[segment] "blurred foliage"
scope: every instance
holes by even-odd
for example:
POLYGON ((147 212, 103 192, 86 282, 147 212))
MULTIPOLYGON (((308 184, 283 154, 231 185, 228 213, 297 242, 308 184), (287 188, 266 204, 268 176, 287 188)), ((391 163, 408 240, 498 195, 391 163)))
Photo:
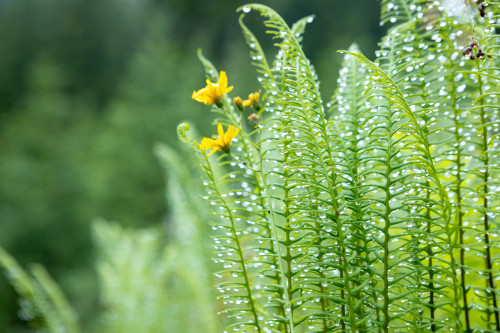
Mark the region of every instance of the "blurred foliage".
POLYGON ((34 328, 46 328, 52 332, 58 332, 75 333, 79 332, 77 321, 77 316, 62 292, 46 271, 41 265, 32 265, 29 274, 21 267, 13 257, 0 247, 0 266, 4 269, 9 280, 23 300, 20 304, 19 316, 24 320, 29 321, 34 328))
MULTIPOLYGON (((119 221, 127 226, 153 226, 165 220, 167 209, 164 198, 163 172, 153 153, 153 145, 160 140, 174 144, 176 139, 175 126, 184 119, 196 119, 202 133, 212 120, 201 105, 191 100, 191 92, 203 85, 202 69, 196 59, 196 48, 202 47, 205 54, 228 72, 230 85, 238 82, 237 94, 244 96, 257 87, 234 9, 246 1, 220 0, 215 1, 187 0, 0 0, 0 127, 0 214, 2 218, 0 244, 24 264, 35 261, 43 264, 61 285, 85 322, 95 314, 97 299, 97 275, 92 269, 90 221, 97 216, 119 221)), ((333 92, 340 57, 334 52, 356 40, 365 54, 372 54, 382 33, 378 27, 378 2, 365 0, 347 4, 342 1, 292 1, 276 0, 271 3, 289 22, 313 13, 319 14, 315 23, 308 27, 304 48, 324 79, 323 86, 328 95, 333 92)), ((2 277, 0 285, 0 326, 7 332, 18 332, 25 325, 18 319, 16 297, 2 277)), ((274 42, 268 37, 266 48, 274 42)))
POLYGON ((81 320, 59 287, 40 264, 32 265, 26 270, 8 253, 0 247, 0 265, 9 281, 21 298, 19 305, 19 315, 31 328, 53 333, 100 332, 106 333, 117 332, 171 332, 184 333, 197 331, 201 326, 206 333, 219 332, 219 320, 217 316, 215 297, 213 293, 213 263, 206 254, 210 249, 208 234, 208 225, 205 220, 208 209, 199 196, 198 185, 192 178, 193 174, 199 174, 199 170, 191 167, 196 165, 184 160, 169 146, 162 144, 155 148, 156 155, 167 172, 167 193, 171 195, 167 217, 170 222, 162 228, 144 228, 140 229, 124 228, 118 224, 98 219, 92 225, 92 240, 97 253, 96 263, 99 285, 99 304, 96 308, 93 321, 81 320))

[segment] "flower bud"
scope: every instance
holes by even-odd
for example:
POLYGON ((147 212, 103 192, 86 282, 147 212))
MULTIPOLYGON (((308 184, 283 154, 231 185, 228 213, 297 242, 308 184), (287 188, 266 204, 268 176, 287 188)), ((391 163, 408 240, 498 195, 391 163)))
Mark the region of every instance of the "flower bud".
POLYGON ((244 108, 242 99, 238 96, 233 99, 233 102, 237 108, 241 111, 243 111, 244 108))
POLYGON ((249 106, 253 107, 256 111, 260 111, 261 108, 259 103, 260 91, 258 92, 252 93, 249 95, 249 99, 242 102, 243 104, 243 106, 249 106))
POLYGON ((253 113, 247 118, 249 122, 252 126, 258 125, 257 124, 259 123, 260 119, 259 115, 255 113, 253 113))

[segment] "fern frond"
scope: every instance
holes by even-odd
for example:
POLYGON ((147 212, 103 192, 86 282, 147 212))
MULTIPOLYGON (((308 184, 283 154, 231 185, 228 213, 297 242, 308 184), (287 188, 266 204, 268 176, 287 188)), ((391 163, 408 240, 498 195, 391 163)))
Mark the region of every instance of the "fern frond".
MULTIPOLYGON (((383 182, 385 186, 370 185, 385 192, 385 210, 376 214, 383 219, 383 238, 375 242, 383 248, 384 257, 380 257, 384 264, 381 275, 385 288, 382 297, 384 301, 383 314, 385 327, 391 327, 393 318, 402 325, 412 324, 417 330, 420 326, 419 311, 422 301, 415 301, 419 294, 411 285, 421 283, 423 266, 421 264, 422 259, 416 257, 410 252, 404 251, 399 254, 391 249, 389 244, 398 238, 402 248, 411 248, 411 242, 406 235, 408 227, 412 228, 427 221, 432 225, 444 224, 448 240, 453 239, 454 229, 451 223, 451 207, 446 190, 442 184, 433 161, 427 134, 422 128, 405 97, 396 83, 378 66, 359 53, 348 52, 369 68, 374 81, 380 86, 380 90, 374 89, 369 93, 375 98, 372 102, 378 110, 377 115, 386 120, 386 127, 379 126, 372 129, 370 148, 377 147, 384 155, 374 154, 366 159, 373 161, 370 168, 382 162, 378 168, 386 171, 372 173, 375 177, 371 182, 383 182), (391 313, 389 299, 391 299, 390 289, 399 286, 409 290, 406 299, 417 306, 404 312, 391 313), (439 199, 432 201, 440 208, 434 209, 435 217, 416 214, 419 206, 427 206, 430 199, 435 196, 439 199), (409 261, 408 269, 415 272, 413 276, 407 275, 401 267, 397 273, 388 274, 395 265, 399 265, 405 261, 409 261), (437 188, 424 198, 419 196, 424 188, 430 189, 429 184, 437 188), (411 151, 415 151, 413 157, 401 157, 411 151), (399 281, 396 285, 386 279, 390 276, 393 281, 399 281), (395 201, 394 208, 387 206, 391 201, 395 201), (377 137, 386 131, 387 138, 377 137), (427 178, 421 176, 422 172, 428 174, 427 178), (405 199, 399 196, 411 194, 405 199), (402 275, 399 279, 393 274, 402 275), (379 114, 385 110, 387 115, 379 114), (417 279, 411 283, 412 277, 417 279), (386 146, 378 145, 385 142, 386 146), (395 259, 393 263, 389 256, 395 259), (418 316, 413 321, 412 316, 418 316), (410 317, 406 315, 413 313, 410 317)), ((452 262, 450 272, 443 267, 439 268, 440 273, 445 274, 455 281, 449 286, 458 298, 457 284, 452 262)), ((395 62, 391 60, 391 68, 395 62)), ((388 57, 393 58, 389 52, 388 57)))
MULTIPOLYGON (((216 306, 215 297, 212 293, 214 267, 209 263, 206 253, 210 252, 211 248, 206 239, 210 228, 204 217, 208 214, 208 207, 199 195, 197 190, 199 187, 196 181, 201 175, 201 170, 192 167, 196 161, 183 158, 170 147, 164 144, 156 144, 155 153, 166 172, 169 219, 168 225, 170 269, 178 273, 177 279, 183 279, 190 288, 194 298, 183 310, 188 314, 194 300, 200 315, 194 320, 198 326, 202 326, 206 332, 220 332, 220 324, 216 314, 216 306)), ((183 318, 189 317, 184 314, 183 318)))
POLYGON ((73 309, 60 289, 41 265, 33 265, 31 275, 26 272, 9 253, 0 247, 0 265, 4 270, 10 282, 25 302, 20 311, 23 319, 30 322, 35 327, 47 330, 52 333, 65 333, 63 332, 75 333, 79 332, 79 328, 76 313, 73 309))
POLYGON ((430 1, 414 0, 382 0, 381 5, 382 7, 380 20, 382 24, 388 23, 401 23, 410 21, 420 17, 422 6, 426 6, 426 3, 430 3, 430 1))
MULTIPOLYGON (((328 131, 324 111, 319 93, 316 73, 305 56, 293 30, 289 28, 279 15, 265 6, 252 4, 242 8, 258 10, 267 20, 263 23, 269 28, 268 32, 281 40, 277 45, 280 49, 274 68, 276 72, 281 72, 279 88, 272 91, 270 104, 265 105, 280 118, 271 117, 267 124, 272 124, 276 145, 270 146, 266 154, 276 153, 281 165, 274 165, 284 179, 279 185, 282 190, 279 195, 284 197, 281 211, 276 212, 285 218, 281 228, 284 232, 284 247, 287 254, 283 259, 287 267, 288 291, 289 299, 298 306, 291 308, 293 318, 301 310, 308 311, 310 319, 306 322, 312 327, 328 329, 337 322, 336 317, 340 316, 341 327, 356 327, 358 321, 354 309, 354 299, 351 292, 350 265, 351 248, 344 243, 350 240, 349 231, 339 218, 339 213, 344 207, 343 200, 339 194, 332 147, 328 137, 328 131), (342 307, 329 306, 329 297, 325 297, 327 286, 331 283, 338 286, 340 282, 345 288, 338 288, 338 299, 344 299, 342 307), (296 249, 307 248, 309 254, 298 262, 295 258, 296 249), (333 267, 329 264, 330 258, 335 258, 338 267, 333 267), (340 280, 334 271, 342 266, 340 280), (300 295, 302 293, 320 295, 320 297, 311 297, 300 295), (295 267, 305 267, 294 273, 295 267), (320 305, 313 304, 317 298, 320 305), (271 103, 276 100, 276 107, 271 103)), ((299 323, 305 322, 299 316, 299 323)))
MULTIPOLYGON (((498 60, 494 58, 474 59, 456 57, 459 51, 468 47, 471 41, 475 41, 483 50, 495 50, 499 40, 497 35, 489 26, 494 21, 479 19, 478 11, 468 24, 458 24, 450 19, 443 20, 441 27, 436 29, 439 37, 442 41, 440 49, 436 49, 435 54, 443 60, 444 66, 434 66, 436 76, 443 78, 435 83, 441 97, 438 101, 441 105, 439 117, 443 119, 451 114, 454 122, 443 120, 439 122, 443 129, 442 134, 450 140, 444 144, 443 156, 453 161, 452 166, 443 172, 448 189, 454 196, 455 216, 459 230, 461 289, 465 320, 464 327, 468 330, 474 327, 481 330, 492 326, 500 330, 498 312, 494 310, 498 291, 487 291, 483 288, 485 280, 491 290, 493 285, 494 275, 489 267, 493 267, 492 252, 493 248, 488 235, 496 235, 496 223, 490 224, 488 214, 492 215, 490 208, 498 205, 489 206, 498 196, 491 172, 496 168, 489 168, 497 164, 498 156, 491 147, 495 146, 491 131, 492 125, 498 117, 498 98, 495 93, 499 89, 498 80, 498 60), (466 254, 469 248, 475 249, 485 257, 485 265, 480 265, 474 257, 466 254), (457 42, 455 35, 467 33, 469 38, 457 42), (487 96, 482 91, 485 83, 493 94, 487 96), (484 198, 489 197, 481 203, 477 202, 477 196, 484 198), (485 271, 476 276, 478 269, 482 266, 485 271), (483 239, 484 246, 477 244, 478 239, 483 239), (492 110, 491 116, 487 110, 492 110)), ((490 11, 498 12, 498 6, 488 7, 490 11)), ((473 11, 476 4, 471 4, 473 11)))
MULTIPOLYGON (((241 318, 233 324, 229 324, 244 330, 256 329, 258 331, 262 330, 262 320, 268 320, 267 316, 262 316, 261 307, 258 302, 263 292, 262 287, 270 279, 276 278, 275 274, 270 268, 273 264, 274 257, 273 246, 269 241, 269 223, 264 217, 268 214, 267 209, 263 206, 264 200, 258 190, 262 185, 261 181, 254 172, 254 162, 252 158, 252 152, 247 150, 242 141, 250 138, 241 138, 242 147, 231 154, 234 160, 220 160, 222 174, 217 174, 222 180, 216 181, 214 169, 219 169, 218 163, 210 162, 205 153, 200 151, 198 156, 205 174, 203 184, 206 189, 207 194, 206 198, 213 207, 223 207, 211 212, 219 218, 213 223, 215 247, 218 254, 216 262, 222 265, 224 269, 217 274, 219 279, 218 288, 222 294, 219 299, 228 306, 223 312, 230 318, 241 318), (259 268, 268 272, 269 277, 262 274, 262 278, 253 279, 254 271, 259 268), (257 237, 260 241, 252 241, 250 235, 257 237), (232 280, 231 287, 226 283, 228 279, 232 280)), ((198 145, 192 141, 192 147, 199 151, 198 145)))
MULTIPOLYGON (((459 58, 460 23, 446 18, 445 7, 428 0, 383 0, 382 22, 394 23, 382 42, 377 61, 371 62, 354 47, 347 51, 337 90, 325 114, 316 73, 300 46, 302 30, 310 18, 304 18, 290 28, 278 14, 264 5, 251 4, 241 7, 240 22, 264 91, 260 123, 248 133, 240 115, 229 104, 216 111, 222 115, 220 122, 237 126, 242 132, 230 154, 223 155, 213 164, 201 153, 200 159, 207 176, 208 199, 225 222, 216 227, 226 232, 224 251, 220 251, 221 261, 227 264, 226 274, 236 273, 235 278, 222 281, 219 289, 237 293, 226 296, 228 301, 246 296, 248 307, 229 306, 226 311, 247 316, 228 325, 230 329, 279 332, 378 331, 470 331, 475 327, 485 332, 496 326, 497 306, 496 268, 499 264, 498 226, 495 206, 498 202, 498 96, 498 67, 496 63, 493 27, 496 21, 488 19, 485 30, 473 24, 469 30, 493 58, 479 54, 478 68, 471 67, 459 58), (279 49, 271 66, 255 35, 243 23, 244 15, 253 10, 264 16, 264 23, 279 49), (466 247, 486 258, 485 265, 465 260, 466 247), (469 288, 465 272, 482 277, 469 288), (219 178, 214 176, 213 169, 217 164, 225 170, 219 178), (475 148, 474 153, 466 154, 467 144, 475 148), (468 124, 463 119, 468 115, 473 115, 468 124)), ((496 6, 489 18, 499 16, 496 6)), ((197 143, 187 139, 197 149, 197 143)))
MULTIPOLYGON (((35 282, 35 288, 38 289, 38 294, 41 294, 47 306, 44 315, 49 325, 50 332, 79 332, 78 317, 75 311, 59 287, 50 276, 43 266, 35 263, 30 269, 35 282)), ((41 301, 37 302, 41 304, 41 301)))
MULTIPOLYGON (((376 322, 381 322, 378 305, 379 297, 374 289, 378 282, 371 267, 375 263, 370 242, 371 234, 376 231, 371 225, 369 207, 370 203, 367 197, 368 190, 363 185, 365 178, 363 167, 364 160, 363 156, 368 138, 365 125, 368 119, 366 117, 368 99, 363 88, 367 85, 369 78, 367 68, 350 55, 346 55, 339 77, 337 91, 329 104, 331 117, 329 123, 332 139, 338 142, 337 147, 339 159, 338 165, 343 169, 340 175, 343 179, 343 195, 347 203, 346 209, 343 213, 344 224, 350 225, 354 241, 353 252, 356 256, 357 267, 361 268, 355 279, 357 287, 368 283, 371 288, 364 288, 355 287, 356 293, 356 302, 363 302, 363 306, 359 306, 356 311, 357 315, 361 318, 375 318, 376 322)), ((350 49, 351 52, 360 52, 354 44, 350 49)), ((368 328, 365 322, 357 328, 364 330, 368 328)))
MULTIPOLYGON (((98 252, 97 268, 101 291, 100 300, 105 309, 100 319, 102 332, 143 332, 147 333, 173 331, 181 333, 191 332, 201 326, 208 332, 216 332, 217 323, 213 318, 214 314, 208 312, 213 308, 214 300, 207 299, 207 291, 199 284, 202 278, 206 284, 206 276, 198 275, 204 273, 193 270, 201 266, 192 253, 183 248, 183 244, 174 237, 165 245, 163 235, 155 229, 134 230, 123 228, 117 224, 98 220, 93 223, 93 238, 98 252), (193 306, 199 311, 193 312, 193 306)), ((185 242, 189 242, 191 236, 178 234, 185 242)), ((183 220, 188 225, 192 225, 193 220, 183 220)))
POLYGON ((271 90, 276 85, 273 73, 267 61, 266 56, 263 51, 259 41, 255 36, 246 26, 243 21, 245 14, 241 14, 239 18, 239 23, 246 41, 250 49, 251 63, 256 67, 259 74, 258 80, 261 84, 266 90, 271 90))

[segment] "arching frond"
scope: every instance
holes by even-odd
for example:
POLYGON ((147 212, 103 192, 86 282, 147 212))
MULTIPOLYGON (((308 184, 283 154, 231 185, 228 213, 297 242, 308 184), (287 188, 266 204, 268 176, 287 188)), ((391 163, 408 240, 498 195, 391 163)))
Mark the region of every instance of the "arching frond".
MULTIPOLYGON (((310 18, 304 18, 290 28, 276 12, 264 5, 250 4, 241 7, 240 23, 262 86, 264 99, 259 124, 248 132, 241 115, 225 105, 216 112, 226 116, 220 122, 237 126, 243 132, 236 149, 218 159, 226 170, 222 177, 214 177, 210 161, 201 159, 208 177, 209 198, 219 214, 229 221, 237 213, 239 223, 230 222, 224 228, 234 235, 251 225, 238 247, 231 248, 231 252, 242 253, 232 265, 255 268, 236 275, 246 288, 248 304, 244 323, 236 321, 229 327, 238 330, 254 329, 275 332, 422 332, 488 330, 496 328, 497 305, 498 225, 496 221, 498 157, 498 61, 495 55, 497 38, 492 27, 497 26, 498 8, 492 8, 487 20, 475 19, 470 29, 451 17, 445 6, 426 0, 383 0, 381 21, 392 25, 382 43, 375 62, 368 59, 354 46, 346 53, 336 92, 325 109, 320 93, 317 75, 300 45, 303 28, 310 18), (263 16, 267 32, 275 39, 278 50, 271 65, 256 37, 242 21, 253 10, 263 16), (475 66, 465 62, 461 54, 460 36, 473 32, 475 66), (473 248, 485 261, 483 266, 465 258, 465 248, 473 248), (481 288, 464 275, 477 275, 481 288), (470 143, 473 153, 467 155, 465 149, 470 143), (472 123, 464 120, 471 114, 472 123)), ((228 245, 240 238, 232 236, 228 245)))

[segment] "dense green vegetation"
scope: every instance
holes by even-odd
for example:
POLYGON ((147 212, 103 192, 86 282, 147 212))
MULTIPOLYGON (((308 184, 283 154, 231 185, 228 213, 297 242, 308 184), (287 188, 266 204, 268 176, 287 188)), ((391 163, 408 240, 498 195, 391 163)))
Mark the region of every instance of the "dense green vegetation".
POLYGON ((190 133, 188 124, 179 125, 179 137, 195 151, 204 172, 205 197, 217 219, 212 222, 216 256, 219 299, 223 304, 222 319, 227 332, 500 332, 500 225, 498 220, 500 199, 499 177, 500 45, 500 2, 401 0, 384 0, 381 22, 394 24, 383 39, 374 62, 365 57, 355 44, 346 52, 335 94, 325 104, 321 95, 318 75, 302 48, 303 33, 311 18, 306 17, 289 26, 276 11, 264 5, 250 4, 240 7, 240 21, 260 83, 261 102, 252 95, 242 103, 227 86, 226 74, 201 55, 200 60, 206 68, 207 86, 193 94, 193 98, 205 104, 218 116, 216 139, 201 138, 190 133), (253 12, 261 14, 268 32, 275 39, 278 52, 270 55, 261 48, 259 40, 247 26, 245 18, 253 12))
MULTIPOLYGON (((100 216, 129 227, 155 226, 162 230, 170 225, 170 214, 165 198, 163 170, 153 152, 154 145, 161 140, 176 146, 176 124, 187 119, 197 119, 200 130, 208 135, 211 118, 201 105, 191 100, 190 94, 201 83, 202 67, 197 63, 196 50, 200 46, 206 55, 231 73, 231 80, 238 81, 237 94, 257 88, 257 82, 248 61, 248 52, 233 11, 244 1, 161 1, 5 0, 0 2, 0 73, 0 211, 1 221, 0 244, 24 266, 33 262, 41 263, 61 286, 85 325, 89 325, 100 310, 97 290, 98 278, 94 268, 95 250, 91 243, 91 220, 100 216)), ((312 13, 322 13, 311 27, 303 45, 323 77, 324 91, 333 91, 341 57, 334 52, 356 40, 368 54, 372 54, 380 37, 377 13, 379 4, 371 0, 350 3, 347 8, 344 1, 310 1, 273 1, 273 5, 289 22, 312 13)), ((17 316, 18 300, 5 278, 0 279, 0 327, 7 332, 17 332, 27 326, 17 316)), ((265 49, 272 47, 272 41, 268 39, 262 42, 265 49)), ((248 25, 259 20, 249 17, 248 25)))
MULTIPOLYGON (((181 42, 166 36, 169 14, 148 11, 162 6, 151 2, 148 7, 130 3, 130 11, 151 19, 140 43, 132 54, 124 78, 106 81, 105 87, 69 90, 72 76, 47 53, 34 58, 23 84, 5 100, 2 128, 2 207, 7 233, 1 235, 0 264, 19 297, 17 317, 36 330, 55 332, 216 332, 223 331, 264 332, 500 332, 499 282, 500 276, 498 119, 500 82, 499 49, 500 1, 475 1, 382 0, 381 23, 391 25, 372 62, 355 43, 344 52, 337 88, 329 99, 320 94, 319 74, 308 57, 305 30, 314 19, 309 15, 290 25, 274 10, 261 4, 246 4, 239 8, 239 23, 250 52, 250 63, 257 69, 257 80, 242 79, 247 69, 218 68, 198 51, 207 79, 206 87, 184 76, 197 75, 189 59, 183 58, 181 42), (207 108, 214 112, 218 135, 203 138, 185 122, 176 128, 179 137, 191 151, 179 153, 166 144, 153 144, 158 139, 168 140, 173 135, 172 122, 182 117, 199 117, 202 132, 209 132, 207 108), (186 100, 184 83, 197 89, 191 98, 206 105, 200 118, 186 100), (256 27, 257 13, 264 18, 265 32, 273 36, 274 50, 256 27), (109 215, 129 226, 153 226, 136 230, 100 218, 88 225, 94 215, 109 215), (163 191, 161 165, 167 174, 166 206, 155 196, 163 191), (18 264, 35 252, 46 266, 18 264), (213 238, 214 262, 210 262, 210 234, 213 238), (89 255, 90 241, 90 230, 95 255, 89 255), (211 286, 214 282, 219 295, 216 301, 211 286), (200 185, 206 190, 202 201, 200 185)), ((23 330, 19 320, 6 319, 6 332, 23 330)), ((208 53, 220 61, 223 42, 208 53)), ((110 1, 99 13, 121 9, 110 1)), ((23 2, 14 10, 34 8, 23 2)), ((231 31, 223 24, 220 33, 231 31)))

